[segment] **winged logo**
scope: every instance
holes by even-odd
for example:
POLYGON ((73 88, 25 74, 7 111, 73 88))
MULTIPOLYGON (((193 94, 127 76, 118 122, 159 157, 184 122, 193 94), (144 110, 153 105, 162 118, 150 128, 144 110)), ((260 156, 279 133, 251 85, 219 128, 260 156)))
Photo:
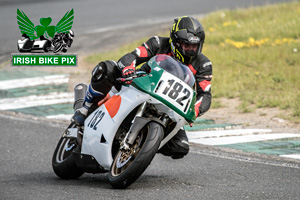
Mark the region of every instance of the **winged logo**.
POLYGON ((52 23, 52 18, 50 17, 44 18, 40 18, 40 25, 35 26, 32 22, 27 16, 24 12, 17 9, 17 22, 19 26, 19 28, 22 34, 25 34, 32 40, 36 39, 42 36, 46 36, 47 38, 51 37, 52 38, 54 37, 55 33, 63 33, 67 32, 72 28, 74 16, 74 11, 73 9, 67 12, 62 18, 56 25, 57 26, 48 26, 52 23))

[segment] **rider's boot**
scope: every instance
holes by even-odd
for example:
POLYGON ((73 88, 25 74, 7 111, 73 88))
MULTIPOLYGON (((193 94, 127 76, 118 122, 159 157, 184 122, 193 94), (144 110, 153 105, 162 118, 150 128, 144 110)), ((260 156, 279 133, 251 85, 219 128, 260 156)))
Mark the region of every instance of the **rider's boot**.
POLYGON ((85 95, 85 99, 82 107, 76 110, 72 118, 71 117, 71 121, 75 123, 75 124, 79 126, 83 126, 89 110, 93 104, 93 101, 95 97, 99 98, 104 97, 104 94, 93 89, 91 85, 92 84, 90 84, 88 89, 85 95))

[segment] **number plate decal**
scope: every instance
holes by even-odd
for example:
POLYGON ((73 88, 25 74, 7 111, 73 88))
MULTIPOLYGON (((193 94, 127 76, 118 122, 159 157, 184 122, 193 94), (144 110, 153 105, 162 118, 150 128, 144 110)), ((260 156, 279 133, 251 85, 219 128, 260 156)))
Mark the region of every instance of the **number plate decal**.
POLYGON ((188 86, 188 85, 178 78, 164 71, 164 72, 159 81, 155 89, 154 88, 155 93, 161 97, 175 106, 183 112, 185 113, 189 110, 187 109, 192 101, 193 95, 193 89, 188 86))

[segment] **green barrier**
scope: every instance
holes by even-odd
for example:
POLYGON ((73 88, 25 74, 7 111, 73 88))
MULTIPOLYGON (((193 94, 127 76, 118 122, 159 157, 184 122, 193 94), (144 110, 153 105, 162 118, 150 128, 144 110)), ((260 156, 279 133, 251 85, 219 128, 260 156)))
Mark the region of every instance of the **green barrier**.
POLYGON ((42 106, 32 107, 19 109, 15 109, 11 110, 11 111, 23 113, 38 116, 48 116, 62 114, 73 114, 74 112, 72 103, 67 103, 69 104, 57 104, 42 106))
POLYGON ((211 124, 213 123, 208 124, 202 123, 204 124, 193 124, 193 126, 191 127, 188 125, 184 126, 185 130, 187 131, 191 131, 206 130, 210 130, 227 129, 231 129, 237 126, 241 126, 238 124, 211 124))
POLYGON ((30 87, 23 88, 19 88, 4 90, 0 90, 0 99, 7 98, 13 98, 26 96, 35 95, 40 95, 52 93, 57 92, 68 92, 68 85, 66 84, 62 84, 58 85, 45 85, 30 87))
POLYGON ((282 155, 298 153, 300 152, 300 142, 299 138, 289 138, 289 140, 279 141, 272 141, 256 142, 242 143, 226 145, 221 145, 219 146, 230 148, 237 149, 248 152, 253 152, 267 154, 278 155, 282 155))
POLYGON ((52 74, 48 72, 44 72, 36 70, 28 69, 24 69, 24 68, 19 70, 19 69, 14 68, 13 70, 1 70, 0 73, 0 81, 10 80, 15 79, 28 78, 39 77, 43 76, 52 75, 52 74))

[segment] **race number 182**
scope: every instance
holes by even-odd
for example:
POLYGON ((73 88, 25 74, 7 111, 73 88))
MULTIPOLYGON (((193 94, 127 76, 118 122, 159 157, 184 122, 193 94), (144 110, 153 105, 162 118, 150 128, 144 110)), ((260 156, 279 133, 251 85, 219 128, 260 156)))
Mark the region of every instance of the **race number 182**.
POLYGON ((179 105, 184 106, 183 101, 189 98, 191 94, 189 90, 186 88, 184 88, 182 84, 178 82, 174 82, 176 81, 173 79, 169 80, 168 81, 168 85, 167 85, 162 93, 162 94, 166 95, 177 102, 179 105), (180 95, 181 97, 178 98, 179 94, 182 93, 183 91, 183 95, 184 96, 180 95))

